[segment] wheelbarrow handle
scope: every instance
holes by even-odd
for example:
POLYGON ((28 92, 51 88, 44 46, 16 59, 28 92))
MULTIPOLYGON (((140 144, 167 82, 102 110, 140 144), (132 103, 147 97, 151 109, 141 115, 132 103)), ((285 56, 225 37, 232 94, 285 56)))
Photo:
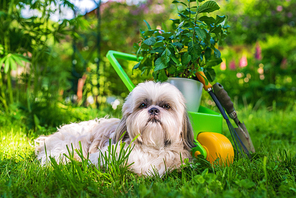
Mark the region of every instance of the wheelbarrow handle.
POLYGON ((137 61, 141 60, 141 58, 137 58, 137 56, 135 55, 119 52, 117 51, 109 50, 106 56, 109 60, 111 64, 119 76, 130 92, 135 88, 135 86, 130 79, 117 60, 117 59, 121 59, 133 61, 137 61))

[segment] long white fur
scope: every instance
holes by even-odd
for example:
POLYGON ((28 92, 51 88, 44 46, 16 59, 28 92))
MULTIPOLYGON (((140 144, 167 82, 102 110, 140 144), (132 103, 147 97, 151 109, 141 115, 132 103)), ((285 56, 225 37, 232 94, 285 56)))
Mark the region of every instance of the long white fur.
MULTIPOLYGON (((57 133, 47 136, 42 136, 36 139, 38 145, 36 148, 36 154, 42 165, 48 164, 49 156, 53 157, 59 163, 67 163, 67 158, 62 154, 68 154, 67 147, 71 150, 71 143, 75 149, 79 149, 79 142, 81 142, 84 158, 88 155, 91 162, 97 166, 101 165, 98 161, 101 151, 106 153, 109 143, 110 138, 113 144, 119 142, 122 135, 126 132, 123 140, 129 144, 131 143, 134 147, 128 159, 128 164, 134 163, 131 167, 132 171, 140 175, 148 175, 156 169, 161 177, 167 170, 171 170, 180 167, 181 163, 180 154, 183 160, 187 158, 191 159, 190 149, 194 146, 193 139, 193 131, 186 112, 185 101, 182 95, 177 88, 170 84, 166 83, 156 83, 149 81, 150 82, 141 83, 129 94, 123 106, 123 119, 109 118, 111 119, 104 118, 65 125, 58 129, 57 133), (148 120, 152 115, 147 111, 153 107, 159 109, 158 122, 152 122, 148 120), (138 108, 142 102, 147 102, 147 108, 138 108), (161 108, 162 104, 169 104, 170 109, 161 108), (134 142, 130 143, 138 134, 139 136, 134 142)), ((80 161, 80 157, 75 153, 74 158, 80 161)))

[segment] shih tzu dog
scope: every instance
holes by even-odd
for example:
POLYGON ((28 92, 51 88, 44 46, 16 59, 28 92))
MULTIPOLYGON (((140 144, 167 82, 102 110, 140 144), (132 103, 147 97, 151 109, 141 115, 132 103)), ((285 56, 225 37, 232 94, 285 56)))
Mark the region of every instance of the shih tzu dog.
MULTIPOLYGON (((39 144, 36 148, 36 154, 42 165, 47 164, 50 155, 54 159, 59 163, 65 163, 68 159, 63 155, 68 153, 67 146, 71 151, 71 148, 78 149, 80 148, 79 142, 81 142, 84 157, 88 156, 91 163, 100 166, 99 158, 102 153, 108 152, 109 138, 115 144, 121 141, 126 142, 126 145, 131 144, 134 146, 128 158, 128 164, 134 163, 130 167, 133 172, 139 175, 147 175, 156 170, 161 177, 168 170, 179 168, 181 164, 181 159, 191 158, 190 150, 194 146, 194 137, 192 127, 188 118, 185 105, 185 101, 180 91, 174 86, 168 83, 157 83, 150 81, 149 82, 141 83, 128 95, 122 109, 123 115, 122 119, 111 118, 109 119, 104 118, 65 125, 58 129, 58 132, 45 137, 43 135, 35 140, 39 144), (137 136, 137 140, 132 141, 137 136)), ((76 152, 73 157, 79 161, 81 159, 76 152)))

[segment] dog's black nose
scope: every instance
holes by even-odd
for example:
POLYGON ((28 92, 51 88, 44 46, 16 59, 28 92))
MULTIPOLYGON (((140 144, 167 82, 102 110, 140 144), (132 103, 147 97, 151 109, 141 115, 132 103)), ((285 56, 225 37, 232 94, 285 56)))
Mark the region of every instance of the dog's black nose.
POLYGON ((152 115, 157 115, 159 113, 159 109, 154 107, 153 107, 147 111, 152 115))

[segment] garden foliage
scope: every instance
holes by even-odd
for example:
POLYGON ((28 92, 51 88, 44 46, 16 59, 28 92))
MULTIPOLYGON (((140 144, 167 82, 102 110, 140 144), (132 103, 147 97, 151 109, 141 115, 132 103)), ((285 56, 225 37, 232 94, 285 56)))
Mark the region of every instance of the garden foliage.
POLYGON ((226 16, 222 16, 216 15, 215 18, 208 15, 220 9, 219 5, 214 1, 189 1, 185 3, 181 1, 173 1, 173 3, 184 7, 178 11, 179 19, 171 19, 173 23, 173 29, 168 31, 165 25, 162 29, 152 29, 147 21, 144 22, 147 24, 148 30, 141 30, 141 40, 137 43, 134 44, 134 46, 137 56, 143 58, 134 67, 133 69, 140 69, 142 74, 148 74, 152 72, 153 76, 156 81, 166 81, 170 77, 194 78, 196 73, 203 69, 206 75, 211 82, 214 81, 216 74, 213 68, 222 62, 220 51, 216 48, 221 41, 223 41, 227 34, 227 29, 229 26, 225 24, 226 16))

